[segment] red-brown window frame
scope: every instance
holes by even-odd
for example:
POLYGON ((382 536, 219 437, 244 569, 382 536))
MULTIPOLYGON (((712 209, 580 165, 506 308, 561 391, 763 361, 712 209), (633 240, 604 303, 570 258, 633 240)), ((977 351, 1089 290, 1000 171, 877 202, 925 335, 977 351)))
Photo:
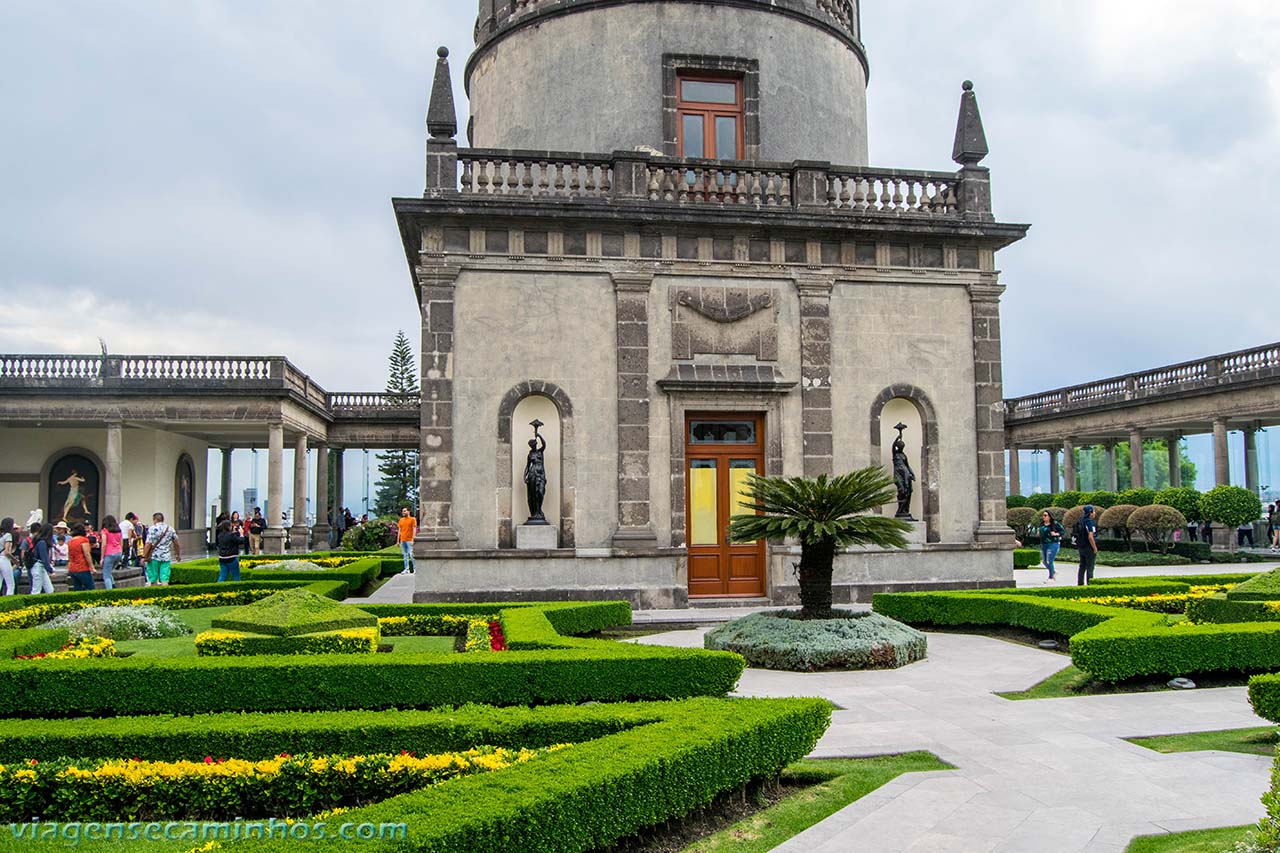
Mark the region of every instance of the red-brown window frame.
POLYGON ((722 159, 707 155, 709 148, 713 153, 716 137, 714 120, 718 117, 731 117, 735 119, 736 135, 734 160, 744 160, 745 140, 745 115, 743 93, 743 78, 738 76, 678 73, 676 81, 676 106, 677 156, 684 159, 684 116, 689 115, 701 116, 703 120, 704 159, 722 159), (735 87, 735 103, 731 104, 687 101, 683 97, 683 85, 686 81, 695 82, 733 83, 735 87))

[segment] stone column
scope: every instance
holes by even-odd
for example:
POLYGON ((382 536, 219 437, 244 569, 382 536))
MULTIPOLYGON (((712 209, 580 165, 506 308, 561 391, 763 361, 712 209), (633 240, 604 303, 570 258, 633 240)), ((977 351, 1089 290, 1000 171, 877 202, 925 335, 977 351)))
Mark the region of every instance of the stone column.
POLYGON ((1012 532, 1005 523, 1006 511, 1004 469, 1004 414, 1000 336, 999 299, 1004 287, 996 283, 992 274, 986 281, 969 285, 972 316, 975 392, 975 434, 977 450, 977 491, 979 514, 975 531, 975 544, 1003 548, 1011 544, 1012 532))
POLYGON ((312 540, 311 548, 315 550, 328 550, 330 530, 328 497, 329 481, 328 446, 324 443, 317 443, 316 448, 317 476, 315 513, 316 521, 311 530, 312 540))
POLYGON ((105 469, 101 510, 103 516, 110 515, 115 516, 118 522, 122 517, 121 509, 122 445, 122 424, 118 421, 107 421, 105 469))
POLYGON ((1008 450, 1009 454, 1009 493, 1012 495, 1021 495, 1019 448, 1015 445, 1011 445, 1008 450))
POLYGON ((1053 448, 1048 449, 1049 461, 1049 470, 1050 494, 1057 494, 1060 490, 1059 472, 1058 463, 1058 450, 1053 448))
POLYGON ((1245 462, 1245 470, 1246 488, 1256 495, 1259 491, 1259 474, 1256 441, 1256 428, 1251 426, 1244 430, 1245 462))
POLYGON ((301 432, 295 440, 292 522, 289 538, 289 546, 291 550, 304 551, 309 547, 309 536, 306 519, 308 442, 306 434, 301 432))
POLYGON ((232 447, 221 448, 221 458, 220 507, 221 512, 230 513, 232 469, 232 447))
MULTIPOLYGON (((803 468, 805 477, 833 474, 833 435, 831 373, 832 350, 830 312, 830 302, 834 279, 804 275, 796 279, 800 302, 802 435, 803 468)), ((1003 476, 1003 448, 1001 448, 1000 472, 1003 476)))
POLYGON ((651 517, 649 422, 650 402, 648 302, 653 275, 650 271, 626 270, 612 273, 616 302, 615 314, 617 393, 617 528, 612 537, 612 547, 620 549, 652 548, 658 545, 651 517))
POLYGON ((1226 418, 1219 418, 1214 421, 1213 426, 1215 485, 1230 485, 1229 464, 1228 433, 1226 418))
POLYGON ((1130 456, 1130 472, 1131 476, 1130 489, 1144 488, 1143 443, 1143 435, 1141 430, 1136 427, 1131 427, 1129 440, 1130 456))
POLYGON ((1107 484, 1107 489, 1112 492, 1118 491, 1118 477, 1116 459, 1116 444, 1113 440, 1105 443, 1106 480, 1107 484))
POLYGON ((1181 437, 1180 433, 1176 433, 1167 438, 1169 473, 1169 488, 1177 488, 1182 487, 1180 441, 1181 437))
POLYGON ((1068 438, 1063 440, 1063 458, 1065 487, 1066 491, 1077 491, 1077 478, 1074 439, 1068 438))
POLYGON ((285 550, 285 532, 283 526, 283 447, 284 443, 283 424, 278 422, 269 424, 268 457, 268 475, 267 498, 268 507, 267 520, 268 526, 264 534, 263 543, 264 552, 270 554, 282 554, 285 550))
POLYGON ((421 374, 419 527, 415 542, 415 551, 456 548, 458 537, 452 526, 453 372, 454 288, 459 269, 448 265, 418 269, 422 323, 421 374))
POLYGON ((344 468, 343 464, 345 447, 333 447, 334 458, 333 487, 334 497, 332 510, 336 521, 344 506, 344 468))

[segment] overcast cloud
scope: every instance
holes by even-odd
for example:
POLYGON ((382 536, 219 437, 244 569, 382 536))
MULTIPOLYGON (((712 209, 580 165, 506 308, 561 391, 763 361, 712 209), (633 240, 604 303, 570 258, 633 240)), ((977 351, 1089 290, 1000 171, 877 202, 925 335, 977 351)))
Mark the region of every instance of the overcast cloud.
MULTIPOLYGON (((0 352, 95 352, 100 334, 116 352, 285 354, 329 390, 379 388, 396 328, 415 334, 418 319, 389 200, 422 192, 425 109, 437 44, 451 46, 461 114, 461 66, 470 46, 475 2, 79 2, 9 0, 0 6, 0 91, 6 115, 0 144, 0 290, 0 352)), ((1270 271, 1279 210, 1280 4, 1270 0, 863 0, 864 35, 871 59, 870 138, 874 165, 947 169, 961 80, 975 80, 989 139, 997 216, 1034 225, 1028 240, 1002 253, 1006 393, 1013 395, 1276 340, 1270 271)))

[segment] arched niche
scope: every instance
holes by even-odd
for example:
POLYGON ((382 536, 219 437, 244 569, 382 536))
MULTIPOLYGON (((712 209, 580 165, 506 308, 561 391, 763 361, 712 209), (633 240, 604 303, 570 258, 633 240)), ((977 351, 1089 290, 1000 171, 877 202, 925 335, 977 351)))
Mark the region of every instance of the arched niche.
POLYGON ((41 500, 46 522, 53 523, 65 519, 69 525, 76 522, 90 522, 96 526, 100 522, 104 467, 96 454, 85 448, 69 447, 50 455, 42 469, 41 480, 41 500))
POLYGON ((514 527, 527 519, 527 504, 523 476, 528 450, 527 442, 534 434, 529 422, 536 418, 548 425, 539 429, 548 443, 545 461, 548 478, 548 487, 543 509, 547 520, 558 527, 558 545, 562 548, 573 548, 575 540, 574 525, 576 497, 576 459, 574 449, 573 407, 567 394, 553 383, 528 379, 509 390, 499 405, 497 430, 498 438, 497 467, 498 543, 500 548, 514 548, 514 527), (547 429, 553 425, 556 432, 554 437, 547 429), (554 419, 542 416, 554 412, 554 419))
MULTIPOLYGON (((912 515, 926 523, 927 542, 940 542, 939 517, 939 492, 938 473, 940 469, 939 454, 938 425, 935 410, 928 396, 919 388, 909 385, 893 385, 880 392, 874 400, 870 415, 871 464, 884 467, 892 473, 892 444, 897 435, 896 424, 905 422, 904 440, 907 457, 917 477, 911 507, 912 515)), ((896 512, 896 501, 882 509, 889 514, 896 512)))
POLYGON ((178 457, 175 469, 175 477, 173 526, 178 530, 194 530, 195 506, 195 467, 192 458, 185 452, 178 457))

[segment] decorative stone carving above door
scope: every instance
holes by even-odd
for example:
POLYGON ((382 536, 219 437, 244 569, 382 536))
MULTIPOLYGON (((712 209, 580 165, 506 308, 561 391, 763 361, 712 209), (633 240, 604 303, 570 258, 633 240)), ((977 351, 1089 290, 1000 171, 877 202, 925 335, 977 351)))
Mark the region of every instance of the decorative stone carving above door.
POLYGON ((776 289, 706 286, 694 288, 674 288, 671 297, 672 323, 672 360, 689 360, 700 354, 723 355, 750 355, 761 361, 776 361, 778 357, 777 319, 779 298, 776 289))

